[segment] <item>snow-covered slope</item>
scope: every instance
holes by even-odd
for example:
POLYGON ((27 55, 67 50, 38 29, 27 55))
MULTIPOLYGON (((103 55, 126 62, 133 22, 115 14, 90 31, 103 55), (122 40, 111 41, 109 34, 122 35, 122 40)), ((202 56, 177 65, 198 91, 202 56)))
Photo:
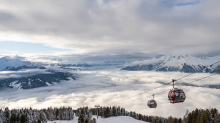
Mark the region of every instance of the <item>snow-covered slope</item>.
MULTIPOLYGON (((149 123, 147 122, 146 122, 134 119, 134 118, 127 116, 118 116, 116 117, 104 118, 100 118, 100 117, 97 119, 96 120, 97 123, 149 123)), ((78 123, 78 117, 74 117, 74 120, 66 121, 49 121, 46 123, 55 123, 53 122, 60 123, 78 123)), ((96 116, 92 116, 95 118, 96 118, 96 116)))
POLYGON ((0 58, 0 71, 7 70, 17 70, 25 68, 43 68, 43 66, 41 64, 35 63, 28 61, 23 61, 21 60, 22 58, 18 56, 12 57, 7 56, 5 57, 0 58))
POLYGON ((15 89, 19 90, 20 89, 28 89, 40 87, 51 86, 53 85, 61 82, 64 81, 74 80, 75 78, 76 77, 72 74, 64 71, 53 71, 46 69, 25 69, 27 70, 12 71, 8 72, 2 71, 4 72, 0 72, 0 89, 2 88, 6 88, 6 87, 15 89))
POLYGON ((188 55, 170 55, 166 56, 162 56, 158 58, 154 58, 149 60, 134 62, 127 66, 121 69, 124 70, 136 71, 141 70, 146 70, 165 71, 172 71, 189 72, 220 72, 220 63, 214 65, 209 67, 209 68, 204 71, 200 71, 207 67, 208 66, 220 60, 220 56, 210 57, 205 57, 199 58, 188 55))

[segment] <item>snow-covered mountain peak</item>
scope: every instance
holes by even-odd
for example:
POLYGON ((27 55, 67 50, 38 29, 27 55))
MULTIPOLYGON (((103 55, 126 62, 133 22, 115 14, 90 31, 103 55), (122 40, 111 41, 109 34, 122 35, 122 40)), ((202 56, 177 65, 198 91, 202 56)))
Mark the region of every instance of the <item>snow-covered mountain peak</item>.
POLYGON ((199 58, 206 60, 209 60, 208 57, 204 56, 202 57, 199 58))
POLYGON ((163 65, 166 66, 173 66, 178 67, 178 66, 180 67, 185 64, 192 65, 199 65, 203 64, 202 61, 202 59, 192 56, 188 55, 169 55, 167 56, 163 56, 158 59, 159 61, 163 62, 163 65))
POLYGON ((190 55, 186 54, 187 55, 183 55, 179 54, 180 55, 170 55, 162 56, 163 58, 174 59, 180 59, 188 57, 190 57, 190 55))
MULTIPOLYGON (((172 71, 191 72, 201 72, 201 69, 212 64, 218 62, 216 61, 220 61, 220 56, 210 57, 202 57, 200 58, 189 55, 165 55, 167 56, 162 56, 158 58, 155 58, 147 60, 142 61, 134 62, 128 65, 124 68, 121 69, 124 70, 148 70, 165 71, 172 71)), ((220 63, 209 67, 209 72, 213 72, 218 71, 220 64, 220 63)))
POLYGON ((22 57, 16 56, 12 57, 7 56, 0 58, 0 71, 5 70, 16 70, 22 68, 27 68, 31 67, 32 68, 41 67, 41 64, 35 63, 28 61, 23 61, 24 58, 22 57))
POLYGON ((199 58, 193 56, 187 55, 165 55, 167 56, 162 56, 158 58, 155 58, 147 60, 134 62, 132 63, 133 65, 136 64, 142 65, 145 64, 154 64, 158 63, 163 65, 164 66, 174 66, 176 67, 184 65, 182 64, 196 65, 200 65, 202 64, 202 60, 199 58))
POLYGON ((163 59, 167 61, 174 60, 188 59, 193 59, 197 57, 195 57, 187 54, 185 55, 167 55, 159 57, 159 59, 163 59))

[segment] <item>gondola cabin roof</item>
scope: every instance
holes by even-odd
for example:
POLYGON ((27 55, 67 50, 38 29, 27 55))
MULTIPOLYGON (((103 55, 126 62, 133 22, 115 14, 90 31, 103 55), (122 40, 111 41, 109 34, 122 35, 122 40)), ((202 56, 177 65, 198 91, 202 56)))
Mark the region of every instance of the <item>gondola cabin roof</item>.
POLYGON ((155 100, 151 99, 152 100, 148 100, 148 102, 157 102, 155 100))
POLYGON ((172 91, 184 91, 182 89, 174 88, 172 89, 170 90, 172 91))

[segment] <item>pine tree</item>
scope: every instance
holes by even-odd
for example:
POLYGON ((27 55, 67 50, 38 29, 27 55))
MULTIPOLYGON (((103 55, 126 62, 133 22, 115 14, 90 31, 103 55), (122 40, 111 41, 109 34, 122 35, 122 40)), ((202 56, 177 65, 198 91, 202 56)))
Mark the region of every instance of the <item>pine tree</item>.
POLYGON ((193 114, 189 113, 187 119, 187 123, 192 123, 192 115, 193 114))
POLYGON ((38 119, 37 123, 41 123, 41 121, 42 120, 38 119))
POLYGON ((21 123, 26 123, 27 119, 25 114, 22 114, 21 117, 21 123))
POLYGON ((210 114, 209 110, 205 110, 207 111, 202 112, 200 119, 200 123, 206 123, 210 121, 211 120, 210 115, 210 114))
POLYGON ((174 123, 174 120, 172 116, 169 116, 167 120, 168 120, 168 123, 174 123))
POLYGON ((178 123, 182 123, 182 119, 180 117, 178 120, 178 123))
POLYGON ((147 121, 152 122, 152 116, 149 116, 149 120, 147 121))
POLYGON ((191 115, 192 113, 192 123, 196 123, 197 121, 197 113, 194 111, 192 111, 191 115))
POLYGON ((47 118, 45 113, 43 112, 45 111, 40 111, 40 116, 39 117, 40 121, 45 122, 47 121, 47 118))
POLYGON ((148 122, 149 121, 149 117, 147 116, 146 115, 146 120, 144 120, 148 122))
POLYGON ((6 122, 9 122, 10 120, 10 116, 11 118, 10 114, 11 116, 9 108, 7 106, 5 109, 5 114, 6 122))
POLYGON ((17 117, 15 113, 14 112, 11 116, 10 121, 10 123, 16 123, 18 121, 17 117))
POLYGON ((159 123, 162 123, 162 120, 160 118, 159 123))

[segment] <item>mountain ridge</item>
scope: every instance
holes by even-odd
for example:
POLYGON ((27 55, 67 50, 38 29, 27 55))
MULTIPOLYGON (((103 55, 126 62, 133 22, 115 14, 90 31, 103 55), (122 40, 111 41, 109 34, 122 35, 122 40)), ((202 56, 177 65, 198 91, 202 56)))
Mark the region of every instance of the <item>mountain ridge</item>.
POLYGON ((36 68, 45 69, 45 68, 42 64, 28 61, 23 61, 24 58, 22 57, 17 56, 13 57, 6 56, 1 58, 0 59, 0 71, 7 71, 9 70, 14 71, 27 68, 36 68))
POLYGON ((193 56, 187 55, 168 55, 166 56, 162 56, 158 58, 154 58, 149 60, 140 61, 131 63, 132 64, 126 64, 128 65, 120 69, 122 70, 137 71, 164 71, 162 72, 176 71, 188 73, 203 72, 211 73, 216 72, 220 73, 220 63, 213 65, 212 64, 218 61, 220 61, 220 56, 210 57, 204 57, 198 58, 193 56), (208 66, 211 65, 210 67, 208 66))

